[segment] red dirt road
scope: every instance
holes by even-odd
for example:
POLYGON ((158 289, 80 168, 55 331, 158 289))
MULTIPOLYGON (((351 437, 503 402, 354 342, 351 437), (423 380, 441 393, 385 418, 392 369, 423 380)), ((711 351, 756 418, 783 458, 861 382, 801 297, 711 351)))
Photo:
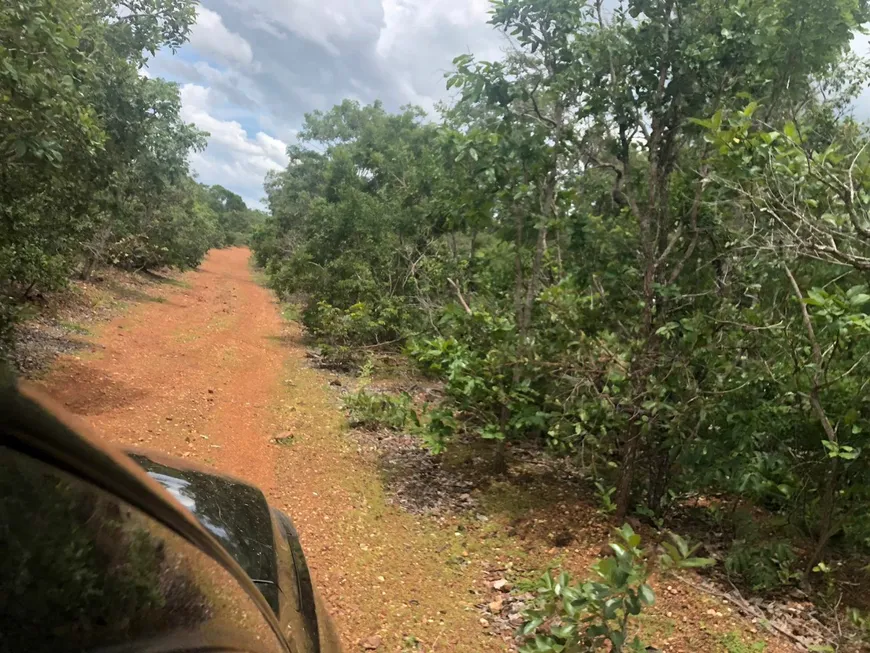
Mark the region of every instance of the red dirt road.
POLYGON ((121 317, 100 328, 93 340, 98 353, 61 359, 41 386, 113 443, 156 450, 191 459, 258 485, 272 502, 285 510, 295 519, 316 581, 326 598, 348 651, 361 651, 361 643, 382 642, 379 651, 505 651, 505 643, 483 631, 475 604, 483 600, 475 588, 482 574, 477 562, 453 567, 447 561, 475 545, 453 533, 388 506, 378 474, 345 431, 344 419, 328 389, 328 377, 307 367, 297 326, 284 324, 272 295, 253 281, 247 249, 213 250, 201 268, 185 275, 178 287, 164 287, 153 301, 138 304, 121 317), (290 435, 288 447, 273 442, 278 434, 290 435))
POLYGON ((150 303, 142 305, 100 330, 98 354, 64 359, 45 381, 46 391, 93 425, 98 433, 119 444, 142 446, 185 457, 193 457, 269 490, 275 487, 274 455, 269 452, 269 439, 274 436, 276 416, 272 408, 281 377, 284 355, 278 340, 283 326, 269 292, 253 282, 248 266, 248 251, 240 248, 213 252, 200 269, 185 276, 183 285, 150 303))

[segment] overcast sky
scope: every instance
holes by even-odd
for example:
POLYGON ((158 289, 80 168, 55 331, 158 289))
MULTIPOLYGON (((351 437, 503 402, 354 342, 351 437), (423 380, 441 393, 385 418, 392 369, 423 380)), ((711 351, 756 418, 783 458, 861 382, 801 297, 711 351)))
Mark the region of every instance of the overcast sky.
POLYGON ((192 163, 202 183, 222 185, 242 195, 249 205, 258 205, 263 196, 262 183, 266 171, 286 166, 285 146, 293 141, 306 113, 316 109, 327 110, 347 97, 368 103, 380 98, 390 110, 412 102, 430 110, 446 96, 444 75, 456 55, 472 52, 484 58, 498 58, 504 41, 488 24, 488 0, 204 0, 188 44, 174 56, 162 51, 150 64, 148 72, 180 83, 184 118, 211 133, 207 150, 193 156, 192 163))
MULTIPOLYGON (((149 66, 149 73, 180 83, 184 118, 211 133, 207 150, 191 159, 201 182, 222 185, 241 195, 250 206, 261 206, 265 172, 286 166, 285 146, 293 141, 307 111, 327 110, 347 97, 368 103, 380 98, 391 111, 411 102, 432 111, 436 103, 446 97, 444 76, 456 55, 471 52, 486 60, 499 57, 504 39, 487 24, 489 0, 204 0, 188 44, 175 55, 161 51, 149 66)), ((860 37, 859 52, 868 54, 867 37, 860 37)), ((861 104, 870 108, 870 94, 864 94, 861 104)))

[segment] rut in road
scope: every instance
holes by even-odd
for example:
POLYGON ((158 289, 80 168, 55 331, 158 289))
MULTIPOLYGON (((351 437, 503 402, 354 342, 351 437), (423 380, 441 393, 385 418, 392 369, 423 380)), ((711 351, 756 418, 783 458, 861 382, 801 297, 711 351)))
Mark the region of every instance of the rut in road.
POLYGON ((453 534, 387 505, 378 475, 345 432, 344 419, 328 389, 326 377, 306 366, 298 326, 283 323, 273 295, 254 281, 247 248, 212 251, 203 265, 154 302, 138 305, 100 330, 95 338, 96 354, 61 359, 42 384, 45 390, 91 424, 99 434, 115 444, 151 449, 187 458, 259 485, 272 503, 286 510, 295 520, 315 578, 328 603, 348 651, 359 650, 361 641, 380 637, 382 651, 415 650, 418 641, 425 651, 505 651, 505 643, 482 632, 473 604, 476 569, 455 569, 447 565, 453 534), (274 443, 278 433, 290 433, 289 446, 274 443))

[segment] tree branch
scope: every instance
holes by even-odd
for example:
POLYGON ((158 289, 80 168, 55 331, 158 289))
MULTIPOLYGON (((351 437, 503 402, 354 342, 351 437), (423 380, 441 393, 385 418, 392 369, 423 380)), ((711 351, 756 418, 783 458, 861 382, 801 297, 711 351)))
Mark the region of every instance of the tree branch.
POLYGON ((456 293, 458 299, 460 303, 468 315, 473 315, 473 311, 469 306, 463 296, 460 287, 453 279, 449 278, 447 280, 449 284, 453 287, 456 293))

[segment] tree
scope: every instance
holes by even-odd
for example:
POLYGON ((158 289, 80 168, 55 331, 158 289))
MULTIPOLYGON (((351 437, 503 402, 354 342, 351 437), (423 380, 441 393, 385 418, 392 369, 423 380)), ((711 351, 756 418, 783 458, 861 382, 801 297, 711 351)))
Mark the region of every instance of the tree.
POLYGON ((258 219, 254 212, 250 210, 240 196, 219 185, 214 185, 207 189, 209 204, 216 217, 220 234, 220 244, 225 246, 232 245, 245 244, 254 229, 254 224, 258 219))
POLYGON ((162 244, 150 247, 153 265, 195 260, 189 255, 154 256, 158 252, 169 253, 174 239, 166 234, 166 223, 154 218, 159 206, 189 175, 187 158, 190 151, 203 146, 205 134, 180 121, 178 87, 162 80, 147 78, 139 74, 149 55, 161 48, 177 49, 185 40, 195 16, 194 0, 140 0, 118 3, 87 0, 25 0, 0 7, 0 211, 0 266, 9 306, 38 288, 49 290, 61 287, 77 266, 86 277, 95 264, 105 259, 107 251, 123 252, 123 243, 163 238, 162 244))

